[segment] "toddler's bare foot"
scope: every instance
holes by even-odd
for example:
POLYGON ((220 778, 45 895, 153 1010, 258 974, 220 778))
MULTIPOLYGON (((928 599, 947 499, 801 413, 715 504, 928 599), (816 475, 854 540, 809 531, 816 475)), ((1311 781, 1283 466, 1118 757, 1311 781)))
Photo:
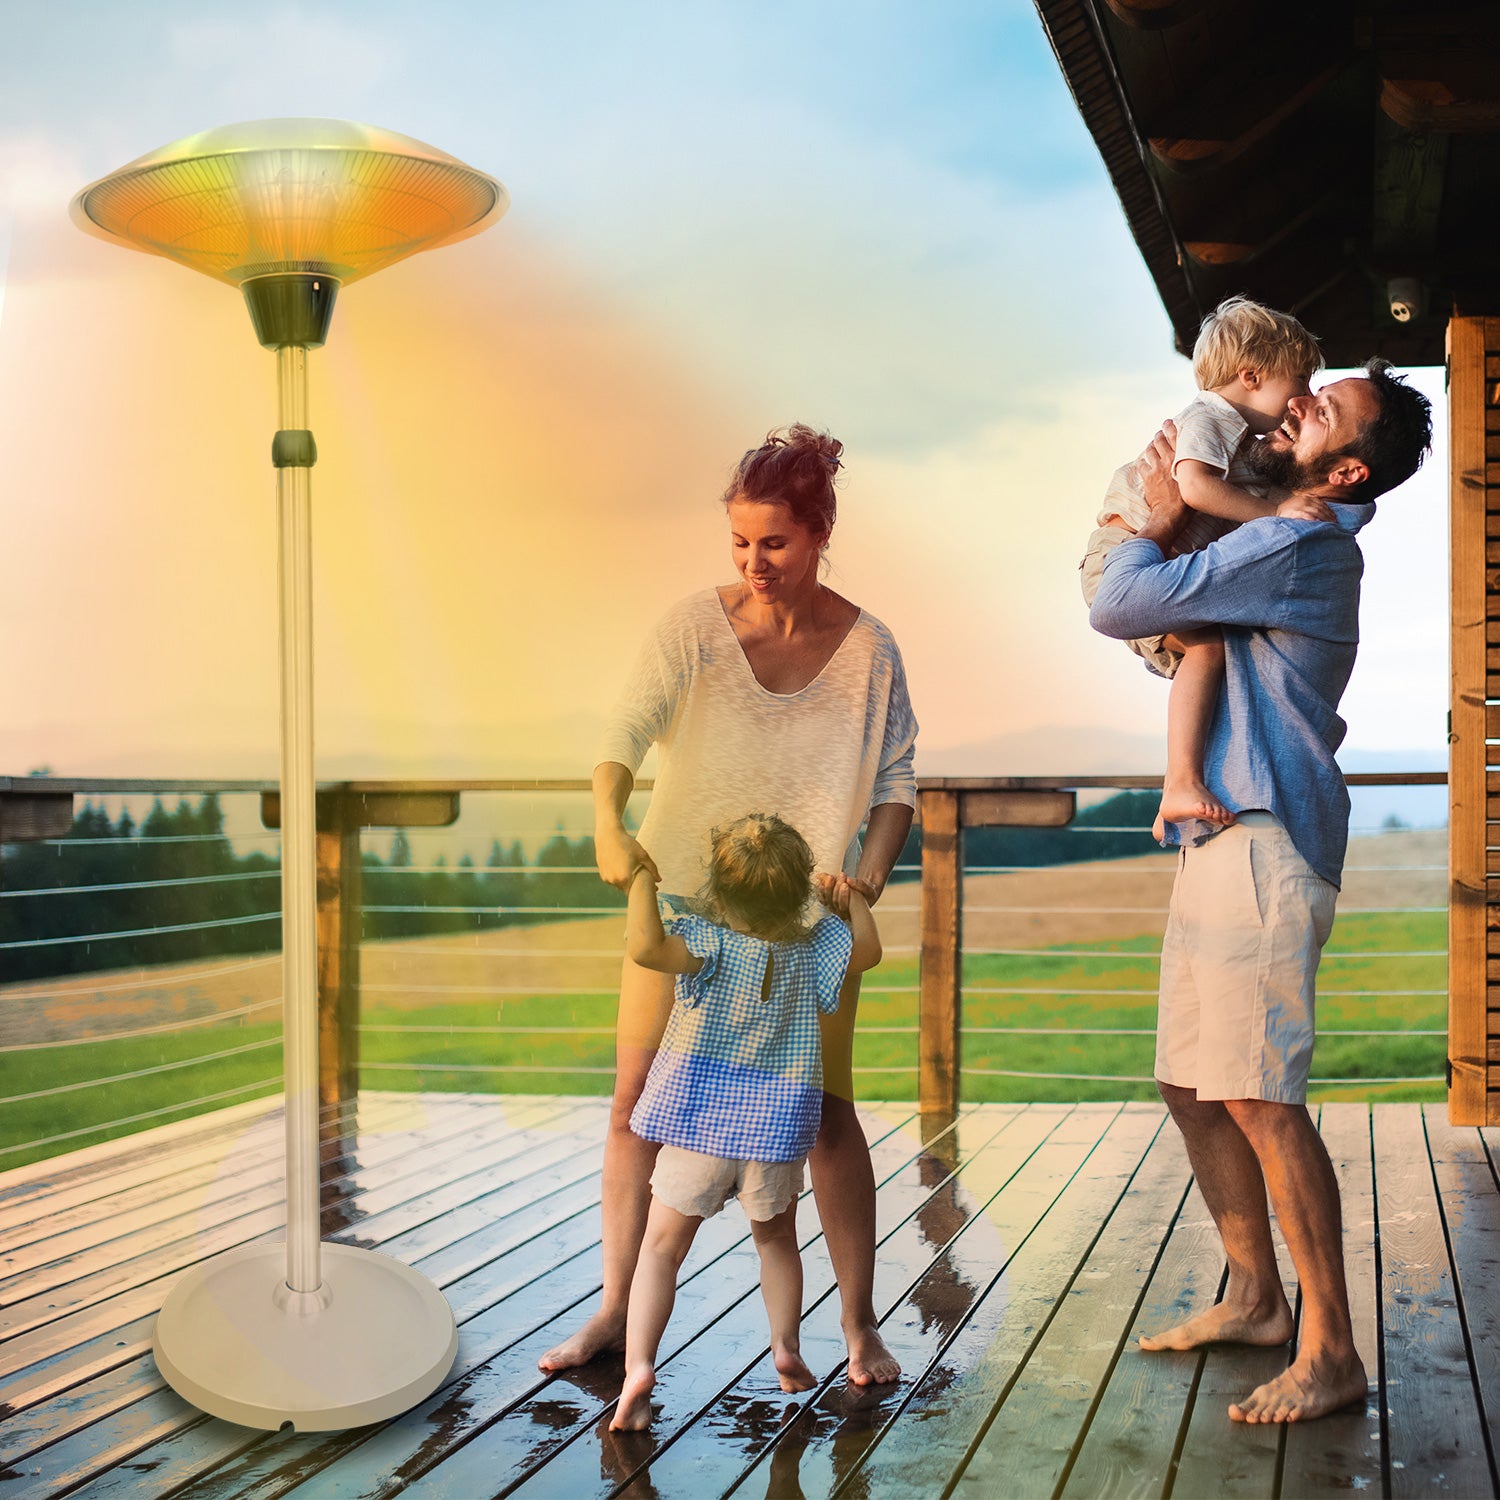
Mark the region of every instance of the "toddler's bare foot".
POLYGON ((1268 1308, 1243 1309, 1221 1302, 1179 1325, 1158 1334, 1141 1335, 1139 1343, 1144 1351, 1189 1350, 1211 1344, 1229 1342, 1271 1347, 1287 1343, 1292 1336, 1293 1322, 1290 1310, 1284 1299, 1268 1308))
POLYGON ((1227 826, 1235 820, 1235 814, 1225 808, 1201 781, 1193 779, 1180 782, 1169 780, 1164 784, 1162 799, 1158 815, 1158 823, 1166 822, 1177 823, 1194 819, 1227 826))
POLYGON ((1242 1402, 1230 1404, 1227 1412, 1233 1420, 1251 1423, 1272 1423, 1312 1420, 1366 1400, 1368 1393, 1367 1373, 1357 1355, 1351 1355, 1347 1360, 1323 1361, 1300 1357, 1285 1371, 1256 1389, 1242 1402))
POLYGON ((602 1354, 619 1352, 623 1349, 625 1328, 623 1316, 617 1320, 597 1312, 584 1326, 562 1343, 542 1355, 538 1361, 538 1366, 543 1372, 551 1373, 585 1365, 602 1354))
POLYGON ((610 1430, 642 1431, 648 1427, 651 1420, 650 1393, 655 1383, 654 1366, 646 1365, 634 1370, 628 1370, 610 1425, 610 1430))
POLYGON ((779 1377, 781 1390, 788 1393, 803 1391, 813 1388, 817 1379, 801 1357, 798 1348, 778 1347, 773 1346, 773 1361, 779 1377))
POLYGON ((894 1383, 900 1376, 900 1363, 886 1346, 874 1324, 859 1326, 851 1331, 846 1328, 846 1338, 849 1352, 848 1377, 853 1384, 861 1386, 894 1383))

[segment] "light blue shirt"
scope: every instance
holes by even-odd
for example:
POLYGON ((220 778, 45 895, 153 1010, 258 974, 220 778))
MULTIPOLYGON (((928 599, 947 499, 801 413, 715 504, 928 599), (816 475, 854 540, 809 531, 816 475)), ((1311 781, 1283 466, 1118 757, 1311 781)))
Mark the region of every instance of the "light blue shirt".
MULTIPOLYGON (((1354 534, 1374 515, 1374 504, 1332 504, 1337 524, 1266 517, 1246 523, 1203 549, 1166 560, 1157 544, 1137 537, 1121 543, 1107 557, 1090 616, 1093 627, 1109 637, 1128 639, 1213 625, 1223 628, 1227 664, 1205 753, 1205 783, 1232 811, 1267 810, 1283 824, 1309 867, 1336 886, 1340 882, 1348 834, 1349 795, 1334 756, 1347 728, 1336 710, 1356 659, 1362 557, 1354 534)), ((1218 829, 1197 823, 1168 826, 1169 842, 1198 843, 1218 829)))
POLYGON ((639 1137, 719 1157, 766 1162, 801 1161, 813 1144, 820 1124, 822 1089, 820 1015, 836 1012, 853 945, 850 927, 832 913, 821 917, 805 941, 772 944, 688 913, 667 924, 704 963, 696 974, 677 976, 673 1008, 629 1126, 639 1137), (770 992, 761 998, 768 961, 771 965, 770 992))

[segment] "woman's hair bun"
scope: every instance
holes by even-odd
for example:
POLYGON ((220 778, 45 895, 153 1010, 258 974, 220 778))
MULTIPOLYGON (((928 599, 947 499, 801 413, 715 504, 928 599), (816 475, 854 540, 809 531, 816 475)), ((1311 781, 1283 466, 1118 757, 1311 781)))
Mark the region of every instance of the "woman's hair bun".
POLYGON ((842 466, 841 456, 843 449, 843 443, 827 433, 818 431, 803 423, 795 423, 785 430, 784 437, 778 429, 767 434, 766 446, 783 444, 791 448, 809 451, 817 455, 832 473, 836 473, 842 466))
POLYGON ((817 533, 830 534, 836 518, 835 480, 842 465, 843 444, 832 436, 800 422, 785 428, 772 429, 758 448, 747 451, 740 461, 723 496, 724 504, 740 499, 787 504, 798 523, 817 533))

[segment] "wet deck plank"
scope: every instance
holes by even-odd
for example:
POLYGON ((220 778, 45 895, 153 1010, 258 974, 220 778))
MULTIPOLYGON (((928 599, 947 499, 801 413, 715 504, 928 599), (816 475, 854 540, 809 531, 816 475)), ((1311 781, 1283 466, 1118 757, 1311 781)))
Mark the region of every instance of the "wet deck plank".
POLYGON ((334 1239, 380 1249, 420 1268, 446 1291, 460 1324, 459 1358, 444 1388, 399 1420, 343 1434, 263 1434, 203 1416, 163 1384, 149 1352, 152 1318, 176 1276, 213 1247, 280 1233, 278 1111, 256 1104, 0 1175, 0 1495, 236 1499, 412 1496, 416 1500, 501 1494, 586 1500, 750 1494, 854 1497, 1179 1495, 1494 1494, 1500 1396, 1500 1199, 1492 1145, 1481 1131, 1449 1128, 1440 1107, 1325 1105, 1319 1123, 1344 1191, 1346 1257, 1357 1340, 1376 1386, 1368 1409, 1285 1432, 1233 1427, 1223 1405, 1287 1358, 1287 1350, 1144 1356, 1135 1340, 1219 1296, 1224 1261, 1175 1132, 1153 1105, 971 1106, 944 1129, 891 1105, 865 1112, 878 1184, 877 1309, 906 1374, 894 1389, 857 1393, 844 1381, 836 1289, 811 1197, 801 1215, 807 1287, 803 1349, 821 1384, 801 1397, 781 1394, 769 1363, 755 1252, 734 1209, 705 1225, 688 1265, 664 1348, 654 1424, 647 1434, 608 1434, 620 1360, 549 1380, 534 1360, 597 1301, 599 1170, 607 1105, 603 1101, 371 1095, 325 1120, 323 1228, 334 1239))

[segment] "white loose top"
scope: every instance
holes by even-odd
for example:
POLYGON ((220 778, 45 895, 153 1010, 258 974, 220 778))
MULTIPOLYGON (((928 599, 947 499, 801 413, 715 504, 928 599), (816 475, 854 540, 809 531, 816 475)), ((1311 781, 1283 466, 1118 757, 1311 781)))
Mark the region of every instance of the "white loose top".
POLYGON ((637 837, 659 866, 664 893, 692 895, 705 883, 711 829, 752 812, 780 815, 808 840, 818 871, 856 871, 859 849, 857 834, 871 807, 885 803, 916 804, 912 757, 917 730, 899 651, 890 630, 864 610, 819 675, 797 693, 771 693, 757 680, 714 588, 679 601, 656 625, 639 655, 601 743, 596 763, 617 762, 635 774, 653 741, 658 747, 657 771, 650 805, 637 837))

